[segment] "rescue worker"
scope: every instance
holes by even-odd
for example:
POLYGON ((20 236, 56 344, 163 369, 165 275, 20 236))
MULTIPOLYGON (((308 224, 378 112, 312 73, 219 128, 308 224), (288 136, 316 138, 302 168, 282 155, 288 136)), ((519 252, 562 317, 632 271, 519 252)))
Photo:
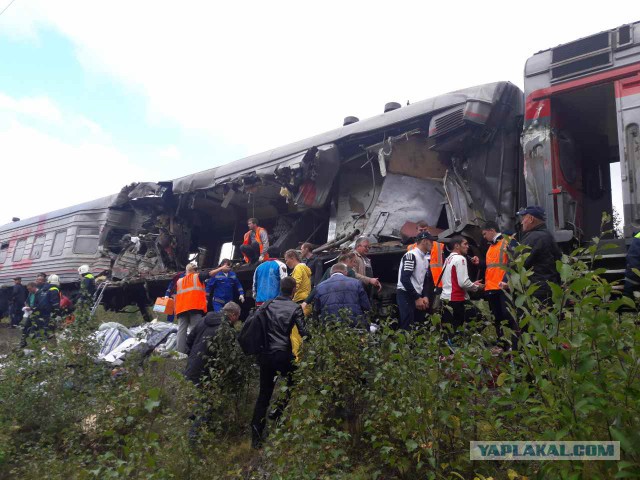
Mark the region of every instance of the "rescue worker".
POLYGON ((556 268, 556 262, 562 258, 562 253, 553 236, 547 229, 545 221, 545 210, 539 206, 529 206, 517 212, 521 222, 523 235, 520 244, 530 247, 529 255, 524 262, 524 268, 531 270, 532 274, 529 278, 532 285, 539 286, 531 295, 544 304, 548 304, 551 299, 551 291, 548 282, 560 283, 560 276, 556 268))
MULTIPOLYGON (((513 246, 499 231, 499 227, 496 222, 488 221, 483 226, 481 232, 484 239, 489 245, 486 255, 485 284, 485 298, 494 317, 494 323, 499 344, 505 349, 510 348, 504 336, 503 327, 505 321, 511 330, 518 332, 518 326, 509 308, 508 300, 504 290, 506 286, 506 275, 509 262, 509 253, 513 246)), ((517 334, 514 333, 510 347, 517 350, 517 334)))
MULTIPOLYGON (((418 234, 422 233, 423 232, 428 232, 428 230, 429 226, 427 222, 423 220, 416 222, 416 227, 418 234)), ((411 251, 417 247, 417 242, 407 246, 407 251, 411 251)))
POLYGON ((80 266, 78 269, 78 273, 81 279, 79 296, 77 298, 76 305, 78 306, 82 305, 86 308, 91 308, 93 304, 93 299, 96 289, 95 279, 94 275, 90 273, 90 266, 85 264, 80 266))
POLYGON ((47 274, 45 273, 38 273, 36 277, 35 282, 38 289, 42 288, 47 282, 47 274))
POLYGON ((176 284, 175 307, 175 313, 178 319, 178 330, 176 340, 176 350, 181 353, 185 353, 186 349, 186 341, 188 330, 192 329, 200 322, 207 311, 207 301, 205 287, 204 283, 206 279, 215 276, 222 268, 215 269, 208 272, 197 273, 196 268, 196 264, 192 262, 187 265, 185 271, 185 276, 178 279, 176 284))
POLYGON ((640 269, 640 232, 638 232, 633 237, 626 256, 626 266, 624 284, 624 291, 625 295, 633 299, 634 297, 633 291, 640 291, 640 279, 637 274, 632 270, 636 269, 640 269))
POLYGON ((286 265, 278 260, 279 253, 278 247, 271 246, 265 255, 264 262, 256 268, 253 278, 253 293, 256 304, 258 306, 267 301, 275 298, 279 295, 280 285, 280 281, 288 276, 286 265))
POLYGON ((429 300, 433 287, 433 283, 429 269, 428 253, 431 249, 434 238, 426 231, 420 231, 416 237, 416 247, 404 254, 401 260, 398 274, 397 291, 397 301, 399 313, 399 329, 408 330, 417 322, 424 319, 429 306, 429 300))
MULTIPOLYGON (((48 282, 42 283, 35 294, 33 311, 25 323, 20 347, 25 348, 27 338, 47 338, 55 328, 52 317, 56 318, 59 314, 61 293, 59 287, 60 284, 58 275, 53 274, 48 277, 48 282)), ((41 278, 39 274, 37 278, 41 278)))
POLYGON ((248 222, 249 231, 245 233, 243 243, 240 247, 240 250, 247 264, 255 263, 264 259, 264 253, 269 249, 269 240, 267 231, 258 225, 258 219, 249 217, 248 222))
POLYGON ((26 299, 27 301, 28 292, 25 286, 20 282, 22 281, 21 277, 14 277, 14 284, 12 288, 10 299, 11 304, 10 309, 10 324, 12 328, 17 328, 22 319, 23 313, 22 309, 25 305, 26 299))
POLYGON ((224 305, 236 299, 236 298, 243 304, 245 300, 243 288, 235 272, 231 271, 231 261, 228 259, 223 259, 218 267, 222 269, 213 277, 206 281, 206 290, 211 310, 217 312, 221 311, 224 305))
POLYGON ((322 260, 313 253, 314 245, 308 242, 304 242, 301 247, 301 261, 310 268, 312 273, 311 280, 312 286, 316 286, 320 283, 324 273, 322 260))
POLYGON ((451 326, 454 333, 465 323, 476 314, 473 306, 469 304, 469 291, 475 292, 484 288, 483 284, 479 281, 472 282, 469 277, 466 257, 469 247, 468 241, 461 236, 456 236, 448 240, 451 252, 443 266, 441 299, 443 306, 442 322, 451 326))
POLYGON ((288 387, 272 416, 273 419, 277 419, 285 408, 292 390, 294 365, 293 360, 292 347, 290 337, 294 324, 304 338, 307 334, 304 321, 304 315, 299 305, 292 301, 296 287, 296 281, 290 277, 284 277, 280 282, 279 289, 280 293, 266 308, 267 317, 266 334, 267 343, 264 352, 257 358, 260 366, 260 387, 254 410, 251 424, 252 436, 252 448, 258 448, 262 447, 263 435, 266 424, 266 415, 275 384, 276 375, 282 375, 286 377, 288 387))

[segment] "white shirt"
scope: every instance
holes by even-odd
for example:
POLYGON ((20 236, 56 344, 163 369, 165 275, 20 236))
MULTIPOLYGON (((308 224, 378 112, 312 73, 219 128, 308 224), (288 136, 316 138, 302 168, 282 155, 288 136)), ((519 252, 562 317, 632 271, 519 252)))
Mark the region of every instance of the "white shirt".
POLYGON ((400 264, 398 274, 397 289, 407 291, 401 281, 403 271, 406 272, 411 272, 411 283, 417 294, 421 296, 422 294, 425 279, 429 266, 429 255, 416 247, 403 255, 400 264))
POLYGON ((462 301, 469 299, 468 290, 476 291, 477 287, 470 279, 468 274, 467 261, 465 257, 455 252, 449 255, 443 267, 442 282, 442 287, 441 300, 462 301), (455 276, 452 275, 455 271, 455 276))

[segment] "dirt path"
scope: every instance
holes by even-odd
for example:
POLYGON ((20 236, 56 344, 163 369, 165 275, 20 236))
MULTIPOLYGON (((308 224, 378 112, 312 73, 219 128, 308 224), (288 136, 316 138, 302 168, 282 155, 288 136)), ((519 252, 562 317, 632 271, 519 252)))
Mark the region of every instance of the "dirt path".
POLYGON ((8 326, 10 325, 3 320, 0 324, 0 355, 4 355, 10 353, 19 343, 21 333, 20 329, 13 329, 8 326))

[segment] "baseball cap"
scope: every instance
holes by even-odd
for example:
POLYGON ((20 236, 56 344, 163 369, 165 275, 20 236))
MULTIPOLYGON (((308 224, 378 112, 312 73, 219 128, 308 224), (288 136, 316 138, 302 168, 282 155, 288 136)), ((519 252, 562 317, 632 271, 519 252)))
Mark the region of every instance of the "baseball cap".
POLYGON ((437 239, 437 237, 436 237, 425 231, 426 232, 419 232, 416 236, 416 242, 419 242, 424 239, 428 239, 434 241, 438 240, 437 239))
POLYGON ((515 215, 522 216, 529 214, 541 220, 545 220, 545 212, 543 208, 539 206, 528 206, 525 208, 518 211, 515 215))

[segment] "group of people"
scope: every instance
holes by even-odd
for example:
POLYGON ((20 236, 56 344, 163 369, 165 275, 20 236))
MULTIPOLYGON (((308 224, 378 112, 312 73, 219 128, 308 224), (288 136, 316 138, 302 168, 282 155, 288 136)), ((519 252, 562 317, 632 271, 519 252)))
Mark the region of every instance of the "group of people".
POLYGON ((28 338, 49 338, 56 328, 56 319, 71 311, 74 306, 84 305, 88 307, 92 305, 95 288, 95 279, 88 265, 83 265, 78 268, 80 280, 80 288, 76 295, 72 295, 73 300, 63 295, 60 289, 60 280, 58 275, 54 274, 39 273, 33 282, 23 285, 21 277, 15 277, 10 297, 10 324, 12 328, 22 328, 21 348, 26 347, 28 338))

